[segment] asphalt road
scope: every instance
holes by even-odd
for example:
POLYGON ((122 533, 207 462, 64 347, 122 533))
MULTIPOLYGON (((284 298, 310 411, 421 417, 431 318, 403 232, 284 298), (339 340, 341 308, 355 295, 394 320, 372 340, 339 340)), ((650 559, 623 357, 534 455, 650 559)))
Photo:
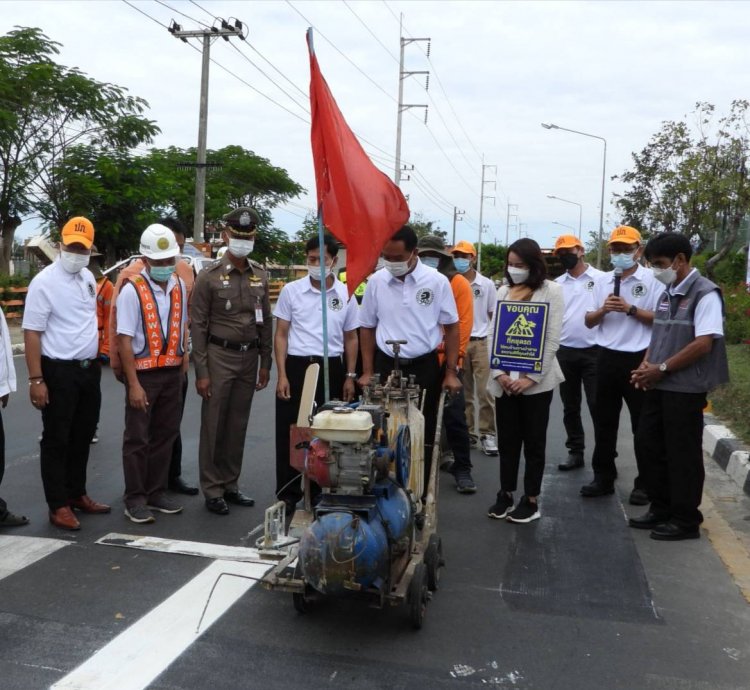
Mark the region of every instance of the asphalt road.
MULTIPOLYGON (((226 518, 207 513, 200 497, 185 497, 183 514, 159 516, 155 525, 136 526, 123 517, 121 455, 124 391, 105 369, 99 443, 92 447, 88 491, 93 498, 113 504, 112 515, 83 517, 79 533, 66 533, 49 525, 39 474, 38 447, 41 419, 26 399, 24 360, 15 358, 21 388, 4 411, 7 465, 2 494, 13 510, 30 516, 30 526, 0 534, 0 554, 18 553, 19 546, 5 537, 30 537, 28 548, 63 547, 25 565, 0 563, 0 689, 8 690, 56 687, 96 689, 140 687, 138 673, 152 672, 151 688, 473 688, 745 690, 750 687, 750 607, 717 552, 728 539, 747 557, 749 502, 712 469, 708 485, 721 514, 729 533, 682 543, 661 543, 627 527, 626 516, 643 510, 624 505, 633 475, 632 447, 622 433, 618 494, 600 499, 581 500, 577 488, 589 478, 589 469, 562 475, 555 467, 565 454, 559 405, 556 398, 548 435, 548 464, 542 496, 542 520, 526 526, 487 519, 486 512, 497 490, 498 461, 473 451, 478 494, 458 495, 444 474, 440 491, 439 524, 447 562, 421 632, 412 630, 404 608, 370 609, 360 601, 324 600, 303 616, 294 611, 290 594, 266 592, 246 578, 221 578, 214 599, 223 599, 227 579, 243 584, 223 615, 170 659, 170 650, 185 631, 181 615, 200 613, 207 597, 178 593, 214 563, 208 558, 114 547, 94 543, 109 532, 237 546, 262 519, 263 509, 273 500, 273 389, 257 395, 248 432, 241 488, 256 498, 255 508, 234 508, 226 518), (84 662, 99 668, 88 678, 75 671, 84 662), (110 656, 96 655, 107 644, 110 656)), ((183 423, 184 476, 195 481, 200 402, 194 392, 192 386, 183 423)))

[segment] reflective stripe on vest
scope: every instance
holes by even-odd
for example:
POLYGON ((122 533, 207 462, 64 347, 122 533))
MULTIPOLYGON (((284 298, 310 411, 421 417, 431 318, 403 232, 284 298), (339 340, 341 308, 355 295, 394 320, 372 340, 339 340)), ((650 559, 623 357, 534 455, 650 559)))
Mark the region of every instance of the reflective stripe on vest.
POLYGON ((160 368, 180 366, 183 362, 182 321, 182 292, 179 280, 170 292, 169 333, 166 345, 164 341, 164 332, 154 294, 150 285, 142 276, 135 276, 126 281, 132 283, 138 296, 141 308, 143 330, 145 337, 145 346, 142 352, 135 354, 135 365, 137 370, 146 370, 160 368))

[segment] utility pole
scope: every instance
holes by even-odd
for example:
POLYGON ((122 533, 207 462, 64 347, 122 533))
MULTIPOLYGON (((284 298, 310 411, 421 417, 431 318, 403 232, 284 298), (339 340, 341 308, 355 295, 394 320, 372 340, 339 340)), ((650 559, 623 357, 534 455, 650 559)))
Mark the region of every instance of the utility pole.
POLYGON ((493 169, 495 174, 497 174, 497 166, 493 165, 487 165, 482 162, 481 186, 480 193, 479 228, 478 235, 477 258, 477 271, 481 272, 481 256, 482 236, 484 227, 483 224, 483 204, 485 199, 491 199, 495 201, 495 196, 486 196, 484 193, 485 185, 491 183, 495 189, 496 181, 492 180, 485 180, 485 171, 489 168, 493 169))
POLYGON ((172 35, 187 43, 187 38, 202 38, 202 61, 197 158, 195 163, 196 175, 193 233, 195 242, 204 242, 206 166, 208 90, 209 80, 210 48, 212 42, 220 37, 228 42, 230 37, 236 37, 245 40, 247 36, 247 30, 239 20, 235 20, 234 24, 229 24, 226 20, 217 18, 212 27, 196 30, 184 30, 173 19, 168 29, 172 35))
POLYGON ((424 122, 427 123, 428 104, 403 104, 404 79, 409 76, 418 75, 422 74, 426 75, 425 84, 425 90, 429 89, 429 71, 424 70, 418 71, 405 71, 404 66, 405 47, 410 44, 416 42, 427 42, 426 55, 429 59, 431 38, 406 38, 402 35, 403 29, 403 14, 400 14, 400 49, 398 103, 396 138, 395 166, 394 181, 397 186, 400 186, 401 179, 401 152, 402 120, 403 112, 412 108, 424 108, 424 122))
POLYGON ((509 225, 511 214, 511 208, 518 210, 518 204, 511 204, 509 201, 507 206, 506 225, 506 229, 505 244, 506 250, 509 245, 509 225))
POLYGON ((454 206, 453 221, 452 242, 452 246, 455 246, 456 242, 456 221, 463 221, 463 215, 465 214, 465 210, 460 210, 454 206))

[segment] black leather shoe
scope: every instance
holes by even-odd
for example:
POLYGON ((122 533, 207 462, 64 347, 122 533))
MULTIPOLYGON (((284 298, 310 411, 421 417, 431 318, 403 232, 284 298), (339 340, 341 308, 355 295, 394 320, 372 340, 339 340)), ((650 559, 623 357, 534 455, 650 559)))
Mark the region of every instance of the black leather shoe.
POLYGON ((206 499, 205 503, 206 507, 209 511, 219 515, 225 515, 229 514, 229 509, 225 501, 222 497, 216 497, 218 498, 206 499))
POLYGON ((197 487, 189 485, 180 475, 170 480, 168 484, 169 490, 176 493, 187 495, 196 495, 200 492, 197 487))
POLYGON ((641 529, 650 529, 668 522, 669 518, 669 514, 657 513, 649 511, 642 515, 641 516, 629 518, 628 523, 630 527, 641 529))
POLYGON ((696 539, 700 537, 700 533, 698 528, 688 528, 682 527, 672 522, 667 522, 657 526, 650 532, 650 537, 655 540, 674 541, 690 539, 696 539))
POLYGON ((613 494, 614 492, 614 487, 613 483, 595 479, 591 483, 583 486, 580 490, 580 494, 584 497, 598 497, 613 494))
POLYGON ((568 471, 584 467, 584 461, 583 456, 578 454, 570 453, 566 461, 558 465, 558 469, 561 471, 568 471))
POLYGON ((634 488, 631 492, 629 499, 629 503, 632 505, 642 506, 643 505, 648 505, 650 502, 648 495, 644 489, 634 488))
POLYGON ((255 502, 254 499, 246 495, 239 491, 234 492, 224 491, 224 499, 229 503, 242 506, 249 507, 254 506, 255 502))

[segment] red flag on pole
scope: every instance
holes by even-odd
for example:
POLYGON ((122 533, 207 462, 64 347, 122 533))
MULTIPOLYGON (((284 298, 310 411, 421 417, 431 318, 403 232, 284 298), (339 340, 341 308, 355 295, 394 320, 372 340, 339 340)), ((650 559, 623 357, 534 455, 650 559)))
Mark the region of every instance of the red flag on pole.
POLYGON ((311 72, 310 94, 312 119, 311 136, 317 190, 318 208, 324 223, 331 233, 347 246, 347 286, 350 295, 373 270, 383 247, 390 237, 407 222, 410 214, 406 200, 398 187, 372 163, 341 113, 320 70, 312 43, 312 29, 308 29, 307 37, 311 72))

